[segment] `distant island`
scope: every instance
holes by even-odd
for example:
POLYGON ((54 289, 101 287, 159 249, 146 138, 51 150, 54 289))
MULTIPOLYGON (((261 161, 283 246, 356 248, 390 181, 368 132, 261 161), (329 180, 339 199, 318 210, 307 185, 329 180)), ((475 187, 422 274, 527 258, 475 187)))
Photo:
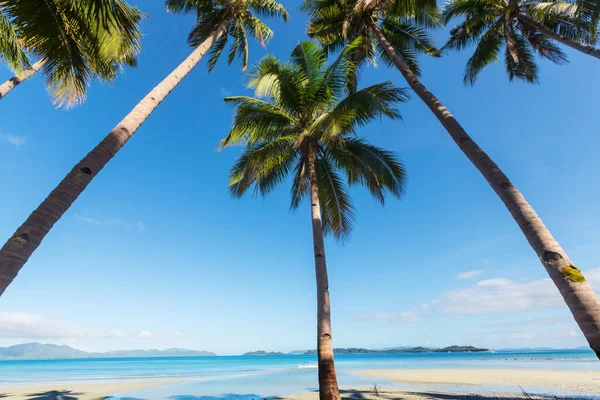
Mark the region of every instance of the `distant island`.
MULTIPOLYGON (((478 348, 471 346, 455 346, 457 345, 443 348, 429 348, 423 347, 401 348, 377 350, 373 350, 361 348, 334 348, 334 354, 390 354, 413 353, 447 353, 470 352, 487 352, 491 350, 483 348, 478 348)), ((310 350, 303 353, 306 355, 313 355, 317 354, 316 350, 310 350)))
POLYGON ((283 356, 287 354, 280 352, 267 352, 263 350, 259 350, 259 351, 248 352, 241 355, 244 356, 283 356))
POLYGON ((149 350, 121 350, 102 353, 94 353, 82 351, 65 345, 61 345, 34 343, 27 343, 15 345, 8 347, 0 347, 0 359, 8 359, 12 360, 27 359, 62 359, 85 358, 132 358, 155 357, 187 357, 210 356, 217 356, 213 352, 182 349, 175 348, 164 350, 153 349, 149 350))

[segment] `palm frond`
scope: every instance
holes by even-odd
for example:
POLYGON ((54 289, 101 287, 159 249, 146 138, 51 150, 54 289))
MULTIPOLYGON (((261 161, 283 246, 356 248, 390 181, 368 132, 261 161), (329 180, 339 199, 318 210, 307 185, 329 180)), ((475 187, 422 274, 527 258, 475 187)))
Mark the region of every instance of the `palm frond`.
POLYGON ((325 142, 335 137, 346 133, 353 132, 355 127, 364 126, 375 119, 385 117, 392 119, 400 119, 401 116, 395 105, 401 102, 405 102, 408 98, 408 93, 405 89, 397 88, 390 81, 379 84, 373 85, 350 94, 331 109, 324 113, 320 118, 316 119, 309 128, 309 134, 325 142))
POLYGON ((285 22, 289 19, 289 15, 287 11, 284 6, 277 2, 273 0, 248 0, 248 4, 251 9, 259 16, 273 17, 280 17, 285 22))
MULTIPOLYGON (((232 27, 229 27, 227 31, 222 35, 210 49, 207 53, 209 57, 208 62, 208 72, 212 71, 212 70, 216 65, 220 57, 220 56, 227 44, 229 35, 229 29, 232 27)), ((190 45, 194 43, 196 39, 192 41, 190 35, 190 45)))
POLYGON ((351 232, 355 216, 352 202, 346 186, 326 153, 320 155, 315 162, 315 166, 318 184, 319 200, 321 208, 322 226, 324 234, 332 234, 338 241, 342 242, 346 240, 351 232))
POLYGON ((513 31, 509 33, 511 47, 508 46, 509 41, 507 38, 507 48, 505 52, 505 64, 510 80, 518 79, 533 83, 537 82, 537 67, 533 53, 530 44, 526 41, 522 35, 513 31))
POLYGON ((277 137, 288 134, 297 121, 282 108, 275 104, 251 97, 243 96, 234 96, 223 99, 232 105, 236 108, 233 127, 228 136, 221 141, 219 148, 240 144, 248 143, 252 144, 258 142, 272 140, 277 137))
POLYGON ((273 34, 272 30, 265 24, 260 20, 248 12, 244 15, 243 22, 248 33, 258 41, 263 48, 266 44, 266 42, 272 38, 273 34))
POLYGON ((229 190, 232 195, 236 197, 241 197, 247 190, 253 186, 255 187, 254 195, 266 195, 279 183, 283 181, 292 169, 294 164, 297 160, 297 154, 292 146, 296 138, 292 136, 284 136, 271 141, 249 144, 232 168, 230 174, 229 190))
POLYGON ((360 139, 347 138, 347 139, 334 141, 328 146, 329 153, 339 169, 344 170, 348 178, 349 185, 359 185, 366 186, 372 195, 380 204, 384 205, 386 189, 396 197, 401 197, 405 191, 406 181, 406 172, 403 164, 394 153, 369 144, 360 139))
POLYGON ((3 59, 14 72, 19 73, 26 69, 30 68, 31 66, 24 50, 19 43, 17 28, 11 21, 8 15, 5 14, 3 9, 0 6, 0 59, 3 59))
POLYGON ((468 61, 466 66, 463 83, 473 85, 479 73, 488 65, 498 60, 498 55, 500 48, 504 41, 502 26, 503 19, 500 19, 493 25, 482 35, 473 55, 468 61))
POLYGON ((306 155, 302 155, 296 164, 294 170, 291 191, 290 190, 291 199, 290 210, 294 210, 298 208, 304 198, 308 196, 310 192, 310 181, 309 176, 307 170, 307 159, 306 155))

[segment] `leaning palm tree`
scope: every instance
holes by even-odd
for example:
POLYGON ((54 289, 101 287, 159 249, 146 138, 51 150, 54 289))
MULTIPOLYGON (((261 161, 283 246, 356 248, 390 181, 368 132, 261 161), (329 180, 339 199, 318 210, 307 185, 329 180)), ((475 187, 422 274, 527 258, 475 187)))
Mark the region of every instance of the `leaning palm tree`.
POLYGON ((511 81, 515 78, 529 82, 537 82, 537 68, 534 52, 555 63, 562 64, 567 63, 567 57, 555 43, 556 41, 600 59, 600 50, 577 40, 579 39, 589 43, 596 39, 586 30, 582 30, 577 25, 577 5, 563 2, 543 2, 528 0, 452 0, 445 5, 443 12, 443 21, 447 23, 454 18, 463 18, 461 22, 449 32, 451 37, 443 48, 460 50, 475 44, 475 52, 467 63, 464 78, 465 84, 473 84, 481 70, 498 59, 501 48, 505 46, 504 55, 505 67, 511 81))
POLYGON ((583 276, 521 193, 495 163, 473 140, 445 106, 419 79, 415 53, 434 53, 430 47, 430 42, 423 40, 425 33, 420 26, 433 24, 435 20, 433 13, 426 5, 418 7, 410 2, 368 0, 305 0, 303 8, 312 14, 308 29, 309 35, 334 48, 350 40, 363 42, 362 51, 352 51, 353 56, 362 59, 374 56, 374 48, 378 48, 381 57, 388 63, 396 67, 413 90, 429 108, 468 159, 473 163, 502 201, 517 223, 562 296, 591 347, 600 359, 600 301, 583 276))
POLYGON ((142 14, 139 10, 129 5, 123 0, 80 0, 74 1, 52 0, 39 0, 17 1, 0 0, 0 55, 9 67, 16 72, 15 76, 0 85, 0 100, 21 83, 42 69, 52 101, 58 106, 68 108, 85 101, 87 88, 93 79, 98 78, 102 81, 112 82, 125 64, 135 67, 137 54, 141 47, 141 34, 138 27, 142 14), (28 56, 38 60, 31 66, 28 56))
POLYGON ((247 32, 264 44, 272 35, 272 31, 259 19, 252 12, 262 15, 288 17, 285 8, 273 0, 167 0, 167 6, 170 11, 184 13, 193 13, 197 15, 197 20, 189 36, 189 42, 194 48, 190 55, 161 82, 144 97, 131 111, 94 149, 78 162, 59 184, 8 240, 0 250, 0 295, 4 292, 53 226, 62 216, 92 180, 116 154, 158 106, 198 63, 208 51, 211 55, 209 69, 214 66, 230 36, 234 40, 229 55, 230 64, 239 55, 242 59, 242 66, 246 65, 248 57, 247 32))
POLYGON ((340 399, 335 370, 331 331, 329 287, 323 234, 332 233, 337 240, 346 240, 352 228, 354 209, 347 188, 340 173, 346 174, 348 185, 360 184, 367 187, 376 200, 383 204, 386 191, 398 197, 403 193, 405 174, 403 166, 395 154, 372 145, 356 137, 356 129, 377 118, 385 117, 395 119, 400 116, 395 106, 407 98, 403 89, 396 88, 389 82, 378 84, 356 91, 355 71, 353 64, 341 58, 327 67, 325 49, 312 42, 300 42, 294 50, 290 62, 282 63, 273 56, 266 56, 251 73, 250 87, 255 89, 255 97, 237 96, 224 99, 236 107, 233 128, 219 147, 241 144, 246 147, 231 170, 230 191, 233 196, 240 197, 253 186, 254 194, 267 195, 290 176, 292 180, 291 209, 297 209, 306 197, 310 200, 317 291, 317 342, 320 400, 340 399))

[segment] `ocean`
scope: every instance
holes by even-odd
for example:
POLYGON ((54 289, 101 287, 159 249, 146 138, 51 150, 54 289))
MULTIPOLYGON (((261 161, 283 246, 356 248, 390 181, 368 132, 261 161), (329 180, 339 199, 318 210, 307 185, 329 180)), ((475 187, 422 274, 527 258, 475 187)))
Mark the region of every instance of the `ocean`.
MULTIPOLYGON (((136 399, 155 400, 173 399, 186 400, 225 398, 253 399, 286 394, 300 393, 317 389, 317 370, 297 367, 317 360, 315 356, 263 356, 253 357, 237 356, 146 358, 39 360, 0 360, 0 387, 66 382, 91 383, 95 382, 152 380, 187 381, 180 384, 139 390, 115 395, 114 400, 136 399)), ((375 384, 381 387, 416 388, 415 385, 401 385, 390 382, 361 377, 353 373, 357 370, 374 369, 503 369, 526 369, 600 371, 600 364, 591 351, 533 351, 527 352, 399 354, 336 355, 336 366, 340 386, 366 387, 375 384)), ((520 391, 517 386, 513 388, 495 388, 503 391, 507 390, 520 391)), ((575 393, 552 392, 571 396, 575 393)), ((538 388, 531 388, 539 392, 538 388)))

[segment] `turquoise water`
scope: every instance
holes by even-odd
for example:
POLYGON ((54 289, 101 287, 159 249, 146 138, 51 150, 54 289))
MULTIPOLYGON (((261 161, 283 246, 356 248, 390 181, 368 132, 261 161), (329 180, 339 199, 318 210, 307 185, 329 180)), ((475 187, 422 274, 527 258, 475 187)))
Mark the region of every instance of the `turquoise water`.
MULTIPOLYGON (((141 390, 117 395, 116 399, 132 398, 150 400, 172 399, 177 400, 192 400, 211 397, 233 397, 254 398, 296 393, 317 389, 317 371, 313 369, 299 369, 297 365, 316 361, 316 356, 296 356, 262 357, 223 356, 219 357, 145 358, 8 361, 0 361, 0 387, 20 385, 65 382, 94 382, 155 379, 166 380, 183 380, 188 383, 141 390)), ((362 369, 401 369, 466 368, 470 369, 491 368, 600 371, 600 364, 589 351, 551 351, 543 352, 450 353, 375 355, 336 355, 336 362, 340 386, 369 386, 376 383, 384 387, 401 386, 389 382, 360 377, 352 372, 362 369)))

